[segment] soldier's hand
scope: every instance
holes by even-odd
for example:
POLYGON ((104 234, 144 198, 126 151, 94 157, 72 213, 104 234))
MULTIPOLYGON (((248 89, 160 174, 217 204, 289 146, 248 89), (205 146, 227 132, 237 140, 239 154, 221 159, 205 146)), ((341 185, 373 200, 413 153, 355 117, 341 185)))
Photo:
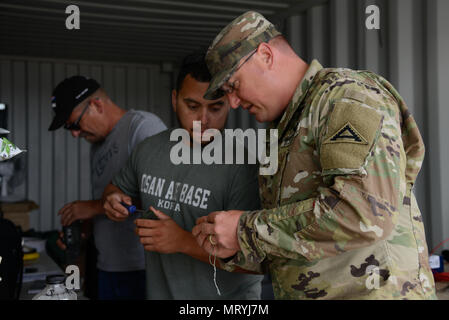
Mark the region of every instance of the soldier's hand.
POLYGON ((132 205, 132 198, 121 192, 113 192, 108 194, 104 198, 104 203, 103 207, 108 218, 114 221, 120 222, 125 220, 128 218, 129 214, 128 210, 119 202, 123 202, 128 205, 132 205))
POLYGON ((186 244, 185 238, 191 235, 188 232, 184 230, 171 218, 162 212, 152 207, 149 208, 160 220, 140 219, 136 219, 135 223, 137 227, 135 231, 140 238, 140 241, 143 245, 145 250, 149 251, 153 251, 161 253, 172 253, 181 252, 182 247, 186 244))
POLYGON ((223 211, 213 212, 206 216, 197 219, 196 226, 192 229, 192 233, 195 237, 199 245, 206 251, 211 254, 215 254, 221 258, 226 258, 231 256, 241 250, 238 240, 237 233, 237 229, 239 220, 244 211, 236 210, 231 210, 229 211, 223 211))

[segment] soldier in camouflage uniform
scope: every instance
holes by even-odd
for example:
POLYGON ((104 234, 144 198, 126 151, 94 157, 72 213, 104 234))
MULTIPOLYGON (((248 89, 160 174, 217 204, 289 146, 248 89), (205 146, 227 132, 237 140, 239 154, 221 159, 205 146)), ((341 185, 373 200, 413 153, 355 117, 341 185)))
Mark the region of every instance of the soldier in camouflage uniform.
POLYGON ((315 60, 308 66, 296 55, 289 60, 285 78, 296 79, 290 73, 301 68, 302 63, 306 66, 290 90, 287 83, 271 83, 274 89, 261 85, 266 94, 263 101, 252 97, 250 82, 270 81, 266 74, 286 71, 277 65, 281 58, 273 43, 280 35, 273 25, 257 12, 247 12, 233 21, 217 36, 209 48, 206 60, 213 77, 205 98, 212 98, 225 91, 233 107, 240 105, 256 115, 257 121, 271 121, 271 128, 278 129, 278 171, 273 175, 259 177, 263 210, 215 212, 198 220, 193 232, 204 249, 217 255, 222 266, 231 272, 235 266, 262 273, 267 266, 272 277, 274 293, 277 299, 436 299, 434 279, 428 263, 428 252, 422 218, 412 188, 424 159, 424 145, 415 121, 402 98, 388 81, 371 72, 346 69, 325 69, 315 60), (266 67, 255 77, 244 79, 244 70, 250 73, 262 66, 266 59, 266 67), (283 102, 286 96, 287 101, 278 113, 275 101, 283 102), (224 254, 223 248, 236 250, 234 255, 224 254), (249 59, 258 55, 257 59, 250 66, 249 59))

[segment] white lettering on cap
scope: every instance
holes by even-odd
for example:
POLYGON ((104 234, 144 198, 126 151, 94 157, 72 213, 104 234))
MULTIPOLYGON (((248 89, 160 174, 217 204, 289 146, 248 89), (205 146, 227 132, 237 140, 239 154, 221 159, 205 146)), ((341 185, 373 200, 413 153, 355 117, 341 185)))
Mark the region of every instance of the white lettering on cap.
POLYGON ((57 97, 53 96, 51 98, 51 104, 52 108, 55 108, 56 106, 56 101, 55 103, 56 98, 57 97))
POLYGON ((79 95, 74 98, 78 100, 83 94, 85 94, 88 90, 88 88, 85 88, 79 95))

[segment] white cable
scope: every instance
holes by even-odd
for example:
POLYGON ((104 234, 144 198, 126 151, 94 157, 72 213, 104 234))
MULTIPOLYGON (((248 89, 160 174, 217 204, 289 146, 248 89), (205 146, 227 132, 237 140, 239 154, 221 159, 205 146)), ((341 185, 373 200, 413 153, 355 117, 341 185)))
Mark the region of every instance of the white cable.
POLYGON ((221 295, 221 293, 217 284, 216 275, 216 256, 215 247, 216 246, 212 245, 214 252, 214 260, 212 264, 211 259, 211 252, 209 255, 209 261, 211 265, 212 265, 214 270, 214 274, 213 278, 215 286, 217 290, 217 293, 220 297, 221 295))

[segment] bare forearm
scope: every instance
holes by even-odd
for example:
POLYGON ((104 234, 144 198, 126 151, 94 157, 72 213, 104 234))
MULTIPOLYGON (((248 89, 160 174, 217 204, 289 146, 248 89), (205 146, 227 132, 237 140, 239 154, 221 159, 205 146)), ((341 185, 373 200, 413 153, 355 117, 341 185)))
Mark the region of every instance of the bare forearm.
POLYGON ((79 220, 85 221, 91 219, 97 215, 104 213, 101 200, 89 200, 79 201, 80 200, 68 203, 58 211, 58 215, 60 215, 61 219, 61 225, 66 226, 72 224, 74 221, 79 220))
POLYGON ((118 192, 123 193, 121 189, 111 183, 109 183, 105 188, 102 197, 101 201, 100 199, 102 206, 103 206, 107 196, 115 192, 118 192))
POLYGON ((89 214, 91 217, 92 218, 98 215, 104 214, 104 212, 102 200, 98 199, 99 200, 89 200, 85 202, 88 204, 87 209, 88 207, 89 214))

